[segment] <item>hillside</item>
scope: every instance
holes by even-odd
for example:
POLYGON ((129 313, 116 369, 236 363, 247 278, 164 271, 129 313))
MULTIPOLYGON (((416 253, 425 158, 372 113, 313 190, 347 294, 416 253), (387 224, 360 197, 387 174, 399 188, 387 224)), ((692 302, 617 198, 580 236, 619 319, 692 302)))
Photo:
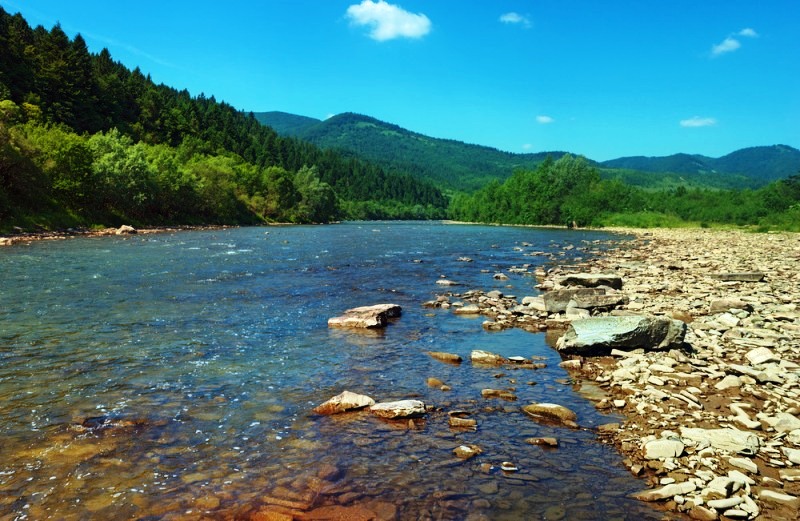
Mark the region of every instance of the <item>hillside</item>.
MULTIPOLYGON (((505 181, 516 169, 535 169, 548 155, 556 159, 566 154, 560 150, 530 154, 515 154, 488 147, 426 136, 371 117, 349 113, 340 114, 324 121, 281 112, 255 113, 256 119, 281 134, 306 140, 320 147, 345 151, 375 162, 390 171, 404 172, 431 180, 444 189, 474 191, 492 180, 505 181)), ((649 189, 662 189, 680 186, 723 189, 758 188, 772 181, 785 178, 800 171, 800 151, 784 144, 743 149, 719 158, 680 153, 663 157, 625 157, 597 163, 589 160, 589 164, 597 166, 603 178, 618 178, 628 184, 649 189)))
POLYGON ((533 169, 549 155, 555 158, 565 155, 563 151, 544 152, 533 154, 515 154, 484 146, 468 144, 458 141, 430 137, 366 116, 349 113, 340 114, 323 121, 277 112, 255 114, 256 119, 271 127, 281 134, 306 140, 320 147, 346 151, 368 160, 376 162, 391 172, 406 172, 418 177, 430 179, 443 188, 470 191, 478 189, 493 179, 506 179, 517 169, 533 169))
POLYGON ((634 170, 644 172, 698 175, 712 179, 719 175, 742 176, 751 180, 757 185, 762 185, 775 180, 782 179, 797 173, 800 169, 800 150, 784 145, 752 147, 738 150, 719 158, 713 158, 701 155, 677 154, 664 157, 649 157, 637 156, 620 158, 599 163, 605 168, 634 170))
POLYGON ((179 224, 285 222, 324 222, 345 218, 428 218, 444 215, 447 202, 440 190, 424 179, 392 174, 375 164, 278 134, 246 113, 215 99, 156 83, 136 67, 133 71, 113 59, 107 49, 92 54, 80 34, 70 39, 60 26, 32 28, 20 14, 10 15, 0 8, 0 230, 22 225, 46 228, 106 224, 179 224))

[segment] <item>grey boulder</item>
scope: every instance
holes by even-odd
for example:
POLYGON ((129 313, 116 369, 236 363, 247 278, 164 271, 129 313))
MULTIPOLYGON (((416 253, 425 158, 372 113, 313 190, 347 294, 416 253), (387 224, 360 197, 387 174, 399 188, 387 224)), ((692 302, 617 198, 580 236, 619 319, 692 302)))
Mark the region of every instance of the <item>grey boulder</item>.
POLYGON ((597 317, 576 320, 571 323, 566 332, 557 342, 556 349, 564 354, 597 355, 609 355, 612 349, 631 350, 642 348, 646 350, 682 349, 687 328, 684 322, 668 318, 643 315, 619 316, 597 317))

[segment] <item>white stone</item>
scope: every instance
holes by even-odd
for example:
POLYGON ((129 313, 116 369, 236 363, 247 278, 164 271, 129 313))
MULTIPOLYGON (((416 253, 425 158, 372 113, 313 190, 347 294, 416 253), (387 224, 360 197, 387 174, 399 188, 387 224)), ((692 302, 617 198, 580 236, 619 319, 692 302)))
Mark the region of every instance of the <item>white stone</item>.
POLYGON ((745 470, 749 472, 754 474, 758 474, 758 466, 752 460, 745 458, 739 458, 733 457, 728 460, 729 464, 740 469, 745 470))
POLYGON ((762 501, 766 501, 788 505, 796 507, 800 504, 800 498, 794 496, 769 489, 765 489, 760 492, 759 497, 762 501))
POLYGON ((717 510, 728 509, 738 505, 743 502, 742 496, 737 496, 729 498, 714 500, 710 500, 706 503, 709 507, 717 509, 717 510))
POLYGON ((651 460, 660 459, 673 458, 680 457, 684 450, 684 444, 678 440, 666 439, 658 439, 645 443, 644 448, 644 457, 651 460))
POLYGON ((754 366, 772 362, 780 362, 780 358, 771 350, 765 347, 759 347, 748 352, 744 357, 754 366))
POLYGON ((793 464, 800 465, 800 449, 795 449, 787 447, 782 447, 782 450, 787 459, 793 464))
POLYGON ((731 388, 737 388, 741 387, 742 383, 741 379, 737 376, 733 375, 728 375, 724 378, 714 386, 718 390, 723 390, 731 388))
POLYGON ((370 411, 376 415, 383 418, 403 418, 425 414, 426 410, 423 402, 418 400, 402 400, 400 401, 379 403, 370 407, 370 411))
POLYGON ((718 450, 725 450, 736 453, 744 453, 752 455, 756 454, 761 445, 761 441, 759 437, 751 433, 731 428, 708 429, 681 427, 681 437, 700 443, 706 442, 712 447, 718 450))

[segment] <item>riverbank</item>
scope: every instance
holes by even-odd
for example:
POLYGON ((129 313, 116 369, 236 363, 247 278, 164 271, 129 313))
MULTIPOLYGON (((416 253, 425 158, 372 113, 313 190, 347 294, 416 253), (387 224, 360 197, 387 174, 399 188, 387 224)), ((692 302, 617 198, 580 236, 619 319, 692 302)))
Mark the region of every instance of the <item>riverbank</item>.
POLYGON ((122 235, 167 233, 174 233, 182 231, 224 229, 232 227, 223 225, 186 225, 155 227, 135 228, 127 225, 116 228, 101 228, 97 229, 87 228, 70 228, 62 230, 44 231, 31 232, 20 229, 15 234, 0 234, 0 246, 11 246, 17 244, 24 244, 42 240, 61 240, 80 237, 96 237, 122 235))
MULTIPOLYGON (((643 500, 656 501, 669 510, 684 512, 696 519, 797 519, 800 506, 800 317, 797 306, 800 301, 800 235, 787 233, 751 234, 738 231, 713 231, 701 229, 616 230, 636 237, 626 247, 611 250, 580 268, 584 271, 621 275, 627 302, 615 312, 669 316, 687 322, 686 351, 617 353, 614 357, 582 358, 565 365, 585 389, 601 388, 605 397, 594 394, 598 409, 613 409, 625 415, 625 421, 600 428, 600 437, 619 448, 631 473, 646 477, 653 489, 638 495, 643 500)), ((569 269, 554 269, 548 273, 543 286, 550 287, 569 269)))

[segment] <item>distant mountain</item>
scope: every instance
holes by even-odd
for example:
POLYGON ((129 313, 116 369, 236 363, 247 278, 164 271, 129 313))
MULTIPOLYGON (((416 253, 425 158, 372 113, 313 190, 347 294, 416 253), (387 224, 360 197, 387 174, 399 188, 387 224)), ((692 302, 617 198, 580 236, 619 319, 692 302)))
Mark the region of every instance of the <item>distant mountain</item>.
POLYGON ((786 145, 752 147, 738 150, 719 158, 713 158, 701 155, 678 154, 662 157, 647 157, 639 156, 619 158, 600 163, 601 167, 609 168, 634 170, 642 172, 665 173, 708 176, 712 178, 718 175, 739 176, 749 179, 759 186, 800 172, 800 150, 786 145))
MULTIPOLYGON (((493 180, 503 181, 517 169, 535 169, 548 155, 556 159, 568 152, 554 151, 525 154, 504 152, 494 148, 426 136, 368 116, 346 113, 322 120, 280 112, 255 113, 256 119, 283 135, 295 137, 325 148, 337 149, 377 163, 389 171, 403 172, 432 180, 442 188, 472 191, 493 180)), ((800 150, 783 144, 742 149, 719 158, 679 153, 662 157, 625 157, 602 162, 589 161, 598 167, 604 177, 618 177, 627 183, 647 188, 667 188, 676 186, 722 188, 755 188, 800 172, 800 150)))
POLYGON ((265 125, 270 127, 281 135, 292 137, 300 137, 305 130, 321 122, 322 121, 314 118, 277 111, 270 112, 254 113, 256 120, 265 125))

